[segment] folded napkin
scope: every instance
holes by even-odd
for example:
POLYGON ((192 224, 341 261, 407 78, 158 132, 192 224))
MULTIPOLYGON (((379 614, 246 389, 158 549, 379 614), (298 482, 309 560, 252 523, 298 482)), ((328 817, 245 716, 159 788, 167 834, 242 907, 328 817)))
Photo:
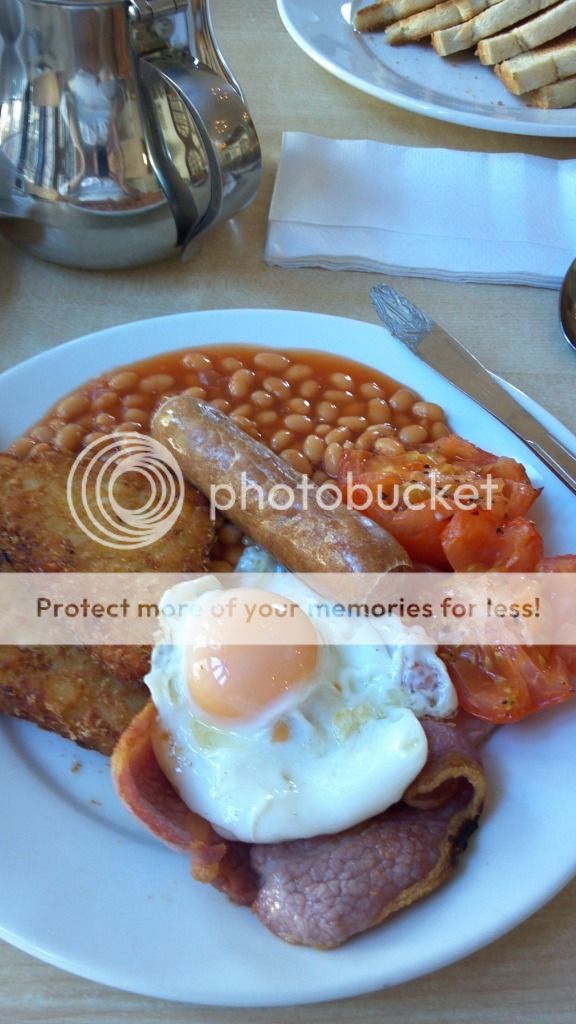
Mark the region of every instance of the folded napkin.
POLYGON ((370 141, 334 140, 303 133, 286 133, 284 139, 270 210, 264 261, 279 266, 355 270, 463 281, 557 287, 576 252, 576 160, 562 161, 519 154, 482 153, 397 146, 370 141))

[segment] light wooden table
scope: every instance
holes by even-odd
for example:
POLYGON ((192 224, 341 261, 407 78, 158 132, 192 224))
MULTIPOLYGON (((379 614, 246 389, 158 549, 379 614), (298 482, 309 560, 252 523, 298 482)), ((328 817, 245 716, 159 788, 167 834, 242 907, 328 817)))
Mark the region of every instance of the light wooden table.
MULTIPOLYGON (((176 262, 115 274, 77 272, 40 264, 0 240, 0 368, 6 368, 40 351, 85 332, 136 319, 189 310, 230 307, 278 307, 326 312, 374 321, 367 294, 375 278, 370 274, 272 269, 262 262, 268 209, 282 130, 305 130, 335 137, 368 138, 413 145, 529 152, 559 158, 576 157, 576 142, 499 135, 446 125, 392 108, 339 82, 307 58, 284 32, 273 0, 257 0, 241 5, 235 0, 214 0, 214 15, 221 44, 246 91, 264 148, 265 178, 257 201, 232 224, 221 226, 205 239, 199 258, 185 266, 176 262)), ((507 937, 458 964, 403 987, 348 1001, 300 1008, 238 1011, 184 1006, 132 996, 78 979, 0 943, 0 1022, 38 1022, 119 1024, 123 1021, 219 1024, 285 1024, 389 1021, 515 1024, 573 1024, 576 1018, 576 885, 574 881, 550 904, 507 937)), ((449 328, 490 367, 529 393, 576 431, 576 356, 562 341, 557 322, 557 296, 552 291, 494 286, 469 286, 412 279, 398 282, 398 287, 449 328)))

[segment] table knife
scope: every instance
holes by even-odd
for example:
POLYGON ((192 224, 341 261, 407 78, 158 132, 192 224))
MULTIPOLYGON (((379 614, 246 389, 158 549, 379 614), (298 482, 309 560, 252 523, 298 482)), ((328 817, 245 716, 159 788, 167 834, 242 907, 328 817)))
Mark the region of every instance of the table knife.
POLYGON ((404 296, 387 284, 378 284, 371 289, 370 296, 378 316, 392 335, 406 345, 411 351, 504 424, 530 448, 532 452, 554 472, 572 491, 576 494, 576 457, 536 419, 519 404, 503 387, 496 376, 486 369, 480 361, 444 329, 404 296))

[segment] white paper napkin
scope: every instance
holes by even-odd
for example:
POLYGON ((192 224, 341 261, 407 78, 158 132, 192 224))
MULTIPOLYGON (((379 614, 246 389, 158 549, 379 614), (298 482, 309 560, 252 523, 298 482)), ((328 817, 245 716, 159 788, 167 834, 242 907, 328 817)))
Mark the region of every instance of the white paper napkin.
POLYGON ((557 287, 576 252, 576 160, 561 161, 521 154, 482 153, 395 146, 372 141, 334 140, 303 133, 286 133, 284 139, 270 210, 264 261, 280 266, 356 270, 464 281, 557 287))

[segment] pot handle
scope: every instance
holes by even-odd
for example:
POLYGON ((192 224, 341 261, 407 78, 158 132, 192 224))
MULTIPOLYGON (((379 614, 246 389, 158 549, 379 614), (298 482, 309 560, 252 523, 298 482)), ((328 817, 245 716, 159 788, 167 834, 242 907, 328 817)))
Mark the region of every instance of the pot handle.
POLYGON ((189 0, 189 6, 194 52, 199 61, 212 70, 219 74, 231 84, 238 94, 242 101, 246 106, 246 98, 240 85, 225 59, 218 45, 215 32, 213 27, 209 0, 189 0))
POLYGON ((261 150, 254 125, 243 100, 233 85, 201 62, 174 58, 173 51, 165 57, 157 53, 140 57, 137 64, 140 93, 140 104, 149 156, 153 168, 170 205, 177 227, 177 243, 184 255, 191 240, 215 224, 232 216, 252 201, 259 187, 261 176, 261 150), (180 144, 181 156, 176 160, 168 146, 166 132, 171 126, 166 124, 168 111, 180 144))

